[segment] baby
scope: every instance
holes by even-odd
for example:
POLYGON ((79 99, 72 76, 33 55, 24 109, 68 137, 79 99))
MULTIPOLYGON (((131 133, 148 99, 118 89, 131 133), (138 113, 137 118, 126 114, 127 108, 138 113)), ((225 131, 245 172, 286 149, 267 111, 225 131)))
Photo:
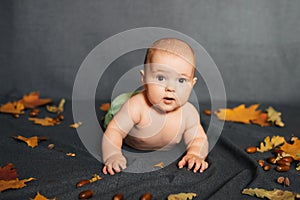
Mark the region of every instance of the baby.
POLYGON ((105 165, 102 170, 104 174, 108 173, 112 175, 126 168, 126 160, 121 151, 123 141, 128 145, 139 150, 166 150, 180 143, 183 137, 186 146, 186 153, 178 163, 179 168, 186 166, 190 170, 203 172, 209 166, 205 160, 208 153, 208 144, 207 137, 200 123, 199 114, 193 105, 188 100, 193 87, 197 80, 194 76, 196 62, 194 53, 191 47, 186 43, 178 39, 172 38, 165 38, 157 41, 148 49, 145 60, 144 70, 141 70, 141 77, 144 88, 144 90, 128 99, 109 123, 102 139, 102 154, 105 165))

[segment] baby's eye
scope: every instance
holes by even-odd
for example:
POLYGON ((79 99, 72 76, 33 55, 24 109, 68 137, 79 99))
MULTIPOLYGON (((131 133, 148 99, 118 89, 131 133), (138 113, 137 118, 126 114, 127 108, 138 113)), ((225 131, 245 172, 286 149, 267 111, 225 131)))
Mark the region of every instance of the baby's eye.
POLYGON ((159 75, 156 77, 158 81, 161 81, 165 80, 165 77, 161 75, 159 75))
POLYGON ((186 80, 185 78, 179 78, 178 82, 179 80, 179 83, 183 83, 187 81, 186 80))

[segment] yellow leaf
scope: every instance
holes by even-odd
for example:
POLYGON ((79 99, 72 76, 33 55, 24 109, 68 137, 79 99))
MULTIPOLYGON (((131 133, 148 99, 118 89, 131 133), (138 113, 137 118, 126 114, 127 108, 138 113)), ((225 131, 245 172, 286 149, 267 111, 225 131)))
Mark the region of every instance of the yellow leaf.
MULTIPOLYGON (((37 195, 34 197, 35 198, 30 200, 51 200, 42 195, 38 192, 37 191, 37 195)), ((52 198, 54 199, 50 199, 52 200, 56 200, 56 198, 52 198)))
POLYGON ((279 148, 286 153, 291 155, 292 156, 294 160, 300 160, 300 140, 298 139, 294 139, 292 144, 290 144, 286 142, 279 148))
POLYGON ((266 198, 272 200, 293 200, 300 197, 300 194, 295 193, 290 191, 285 191, 277 189, 270 191, 264 189, 254 188, 255 189, 249 188, 245 188, 244 190, 243 188, 242 194, 246 194, 252 196, 256 196, 259 198, 266 198))
POLYGON ((0 107, 0 112, 4 113, 15 114, 24 114, 24 105, 22 103, 16 102, 9 102, 5 104, 0 107))
POLYGON ((110 107, 110 103, 105 103, 100 106, 100 110, 104 111, 108 111, 110 107))
POLYGON ((284 127, 284 123, 282 121, 281 116, 281 112, 276 111, 273 107, 269 106, 271 107, 267 107, 269 108, 267 109, 266 110, 268 117, 268 121, 280 127, 284 127))
POLYGON ((276 147, 285 142, 285 141, 284 137, 280 136, 273 136, 270 140, 270 137, 268 136, 263 140, 265 141, 260 143, 260 147, 256 149, 258 150, 257 151, 261 152, 265 152, 270 150, 276 147))
POLYGON ((54 119, 49 117, 44 117, 46 118, 27 118, 31 121, 32 121, 36 124, 38 124, 44 126, 53 126, 57 124, 60 124, 60 122, 54 119))
POLYGON ((17 135, 19 136, 15 136, 14 138, 25 142, 27 143, 27 145, 33 148, 37 146, 38 146, 38 141, 42 140, 46 140, 49 138, 44 136, 41 137, 35 136, 29 138, 23 137, 25 136, 17 135))
POLYGON ((17 177, 17 179, 5 181, 6 180, 0 180, 0 192, 1 192, 8 189, 17 189, 25 187, 26 185, 25 183, 33 180, 37 180, 34 178, 30 178, 22 180, 19 180, 17 177))
POLYGON ((60 113, 64 111, 64 109, 65 99, 61 99, 61 100, 58 106, 53 106, 47 105, 46 107, 47 111, 54 113, 60 113))
POLYGON ((198 195, 195 193, 180 193, 178 194, 171 194, 168 196, 168 200, 192 200, 194 196, 195 197, 198 195))
POLYGON ((242 104, 232 109, 220 109, 216 111, 215 112, 216 116, 221 120, 237 122, 248 124, 250 124, 251 121, 259 118, 261 113, 261 110, 255 110, 258 108, 259 104, 254 104, 246 108, 244 104, 242 104))

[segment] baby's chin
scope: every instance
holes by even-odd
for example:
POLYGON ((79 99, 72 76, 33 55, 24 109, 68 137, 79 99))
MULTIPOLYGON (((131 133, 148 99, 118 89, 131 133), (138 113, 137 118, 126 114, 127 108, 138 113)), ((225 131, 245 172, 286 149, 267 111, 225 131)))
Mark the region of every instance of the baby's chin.
POLYGON ((179 108, 180 108, 180 105, 166 105, 162 103, 162 106, 161 104, 153 105, 153 108, 159 112, 162 113, 167 113, 175 111, 179 108))

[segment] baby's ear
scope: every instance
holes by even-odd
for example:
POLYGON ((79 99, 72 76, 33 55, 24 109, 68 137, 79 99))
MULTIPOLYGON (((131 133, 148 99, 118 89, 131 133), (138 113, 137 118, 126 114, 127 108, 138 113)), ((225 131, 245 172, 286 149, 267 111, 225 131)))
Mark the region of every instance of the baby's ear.
POLYGON ((144 74, 144 70, 140 70, 141 78, 142 83, 144 84, 145 83, 144 80, 145 79, 144 74))
POLYGON ((195 85, 197 81, 197 77, 194 77, 192 81, 192 85, 194 86, 195 85))

